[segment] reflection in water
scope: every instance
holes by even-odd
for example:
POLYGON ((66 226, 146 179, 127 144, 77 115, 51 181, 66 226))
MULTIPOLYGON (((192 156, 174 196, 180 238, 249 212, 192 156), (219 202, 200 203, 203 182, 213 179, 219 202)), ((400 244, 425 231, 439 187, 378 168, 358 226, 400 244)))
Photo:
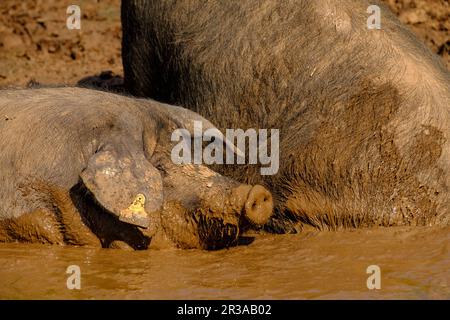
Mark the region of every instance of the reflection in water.
POLYGON ((395 298, 409 299, 426 298, 450 299, 450 228, 390 228, 333 232, 318 232, 295 235, 260 235, 252 245, 212 252, 196 250, 154 250, 134 252, 109 249, 95 249, 19 244, 0 244, 0 298, 6 299, 180 299, 300 299, 395 298), (79 265, 81 269, 81 290, 68 290, 66 286, 66 268, 70 265, 79 265), (368 290, 366 285, 367 277, 366 270, 369 265, 379 265, 382 273, 381 290, 368 290))

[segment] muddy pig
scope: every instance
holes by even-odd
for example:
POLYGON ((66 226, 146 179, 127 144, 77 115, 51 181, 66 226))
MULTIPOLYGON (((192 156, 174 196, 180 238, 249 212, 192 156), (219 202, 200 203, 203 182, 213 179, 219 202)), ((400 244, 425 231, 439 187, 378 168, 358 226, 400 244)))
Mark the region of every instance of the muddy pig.
POLYGON ((142 249, 172 245, 183 248, 218 249, 238 245, 244 230, 266 223, 272 212, 272 196, 264 187, 240 184, 201 165, 175 164, 171 161, 172 138, 171 133, 179 127, 192 132, 192 122, 199 121, 205 129, 215 129, 211 123, 192 111, 150 100, 138 99, 81 88, 43 88, 27 90, 0 90, 0 151, 0 241, 33 242, 142 249))
POLYGON ((123 63, 125 75, 125 86, 130 93, 184 106, 199 113, 223 130, 230 128, 280 128, 280 169, 276 175, 260 176, 257 166, 225 166, 221 173, 251 184, 258 183, 268 187, 274 196, 276 211, 266 228, 275 232, 292 231, 294 224, 322 229, 333 229, 373 226, 450 224, 450 75, 440 59, 421 43, 379 0, 254 0, 244 1, 162 0, 158 1, 122 0, 123 42, 123 63), (379 28, 376 23, 378 12, 381 18, 379 28))

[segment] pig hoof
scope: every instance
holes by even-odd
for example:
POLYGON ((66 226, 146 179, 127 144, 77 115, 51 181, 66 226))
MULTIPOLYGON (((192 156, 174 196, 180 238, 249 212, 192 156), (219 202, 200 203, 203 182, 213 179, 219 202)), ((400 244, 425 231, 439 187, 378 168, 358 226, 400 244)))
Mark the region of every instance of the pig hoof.
POLYGON ((149 218, 144 208, 145 202, 145 196, 142 194, 138 194, 132 204, 128 208, 121 211, 119 217, 120 221, 135 225, 144 228, 148 228, 149 224, 149 218))
POLYGON ((252 223, 256 225, 262 225, 268 221, 272 213, 273 209, 273 202, 271 193, 263 187, 259 185, 255 185, 250 191, 246 202, 245 203, 245 215, 248 220, 252 223))

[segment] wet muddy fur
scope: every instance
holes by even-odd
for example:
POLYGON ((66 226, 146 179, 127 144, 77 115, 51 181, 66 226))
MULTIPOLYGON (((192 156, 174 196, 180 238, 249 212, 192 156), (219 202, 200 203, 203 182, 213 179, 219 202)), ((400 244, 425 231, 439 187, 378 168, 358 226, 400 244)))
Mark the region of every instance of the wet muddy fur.
POLYGON ((427 48, 383 5, 377 1, 344 0, 254 1, 158 1, 124 0, 122 4, 123 42, 123 59, 126 89, 133 94, 182 105, 203 115, 223 130, 227 128, 280 128, 280 171, 275 176, 261 177, 257 166, 216 166, 215 170, 242 182, 262 184, 271 190, 275 197, 276 213, 266 229, 273 232, 292 232, 303 226, 312 226, 321 230, 375 226, 450 224, 450 75, 439 58, 427 48), (367 9, 373 3, 382 8, 382 30, 367 29, 367 9))

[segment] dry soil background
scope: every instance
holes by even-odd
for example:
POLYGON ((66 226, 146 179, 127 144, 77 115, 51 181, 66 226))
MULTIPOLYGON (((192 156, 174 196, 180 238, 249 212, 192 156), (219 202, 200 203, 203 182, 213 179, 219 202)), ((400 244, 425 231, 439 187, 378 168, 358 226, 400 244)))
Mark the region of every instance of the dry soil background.
MULTIPOLYGON (((79 1, 65 0, 0 0, 0 86, 24 86, 35 81, 48 84, 74 84, 83 77, 109 70, 116 74, 122 74, 120 47, 121 43, 120 9, 120 0, 83 0, 79 1), (81 30, 68 30, 65 23, 67 18, 66 9, 71 3, 80 5, 82 13, 81 30)), ((450 70, 450 0, 385 0, 400 17, 402 21, 406 23, 436 52, 442 56, 450 70)), ((107 72, 103 77, 111 77, 107 72)))

